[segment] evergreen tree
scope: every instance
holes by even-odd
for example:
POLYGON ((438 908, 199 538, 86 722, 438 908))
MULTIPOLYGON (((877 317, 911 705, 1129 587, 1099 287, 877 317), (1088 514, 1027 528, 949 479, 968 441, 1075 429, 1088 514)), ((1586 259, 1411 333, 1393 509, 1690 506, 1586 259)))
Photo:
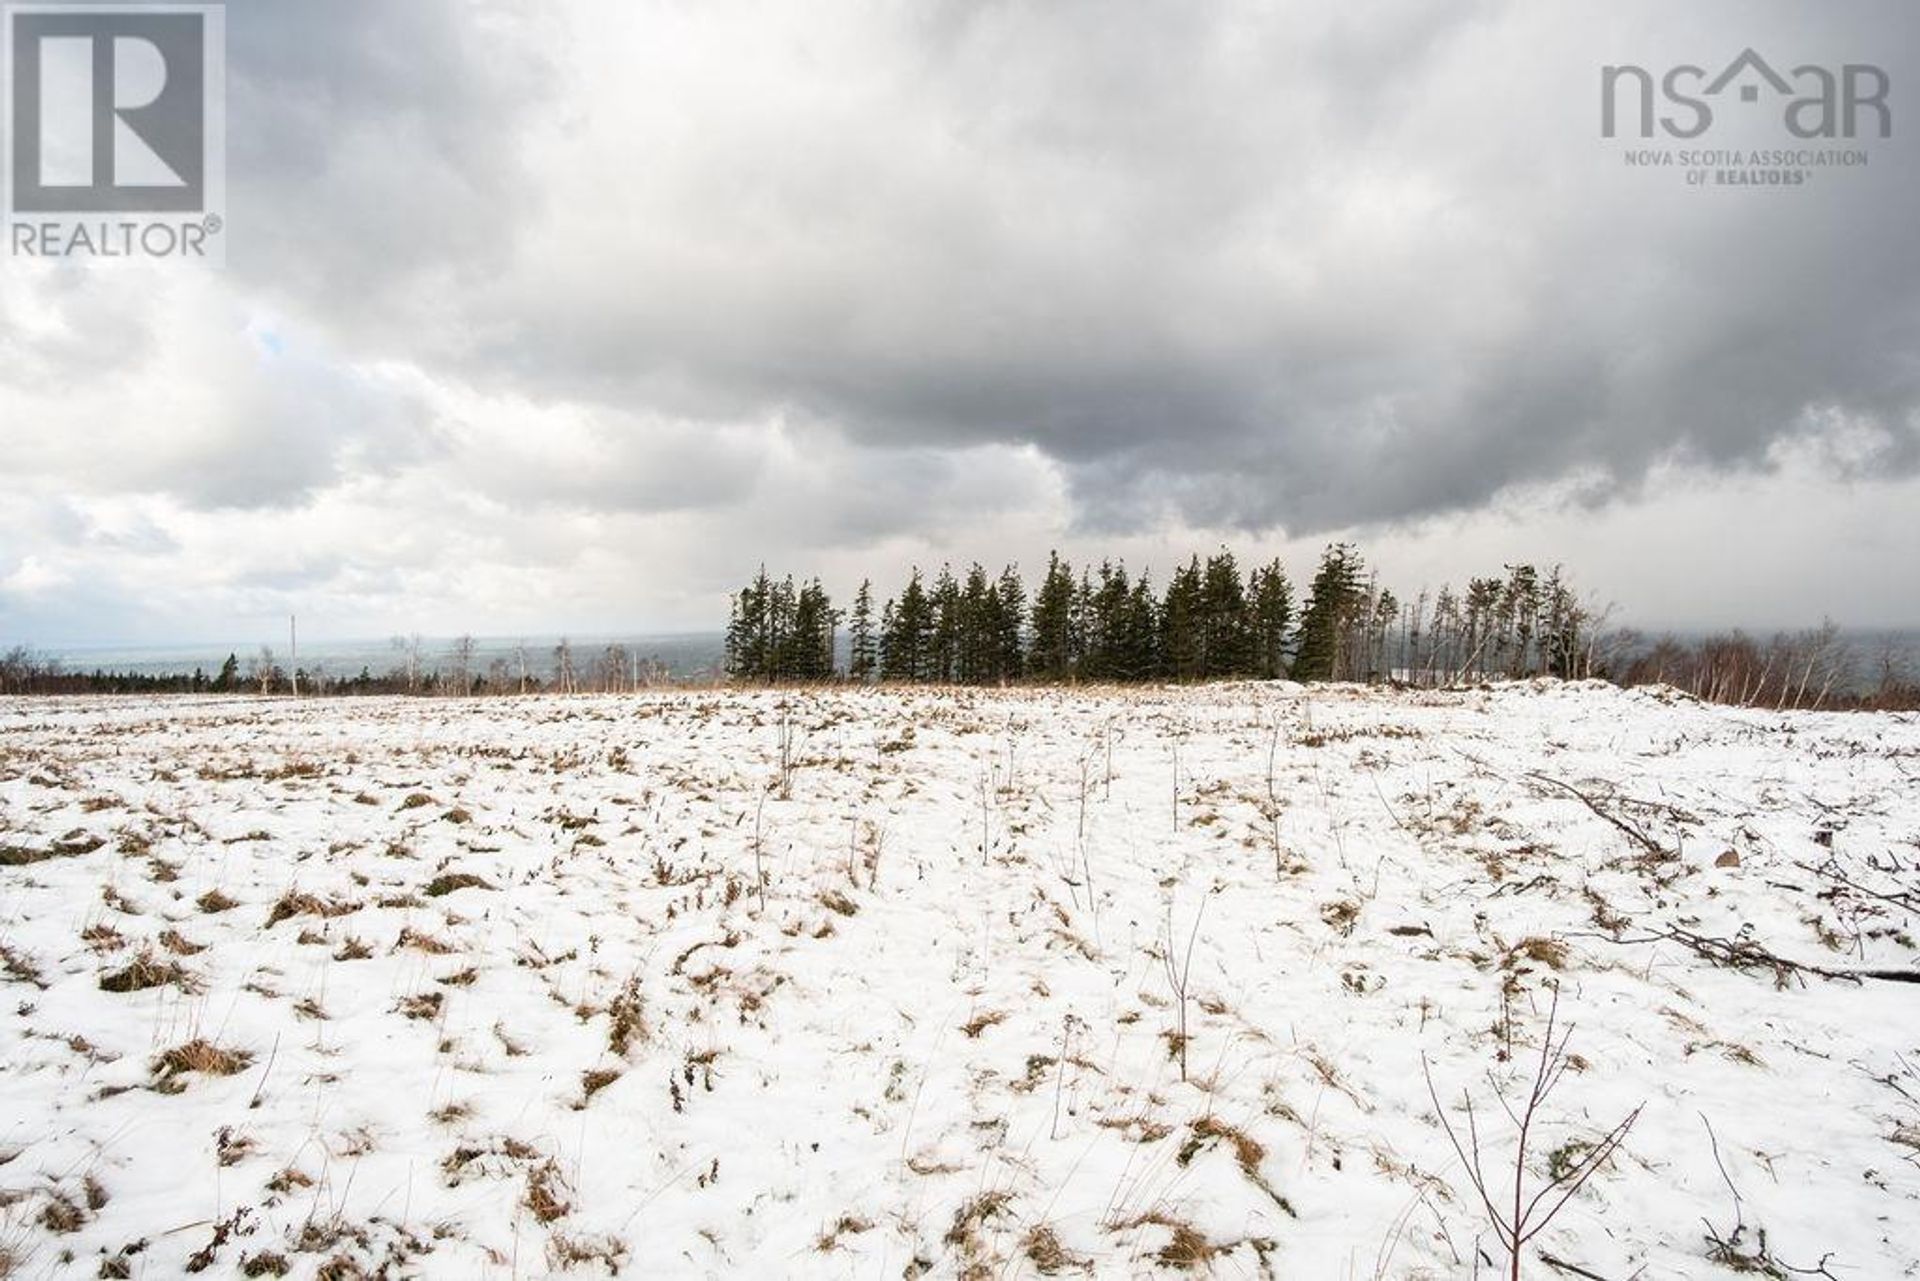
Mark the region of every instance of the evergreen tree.
POLYGON ((794 662, 795 652, 792 636, 796 607, 796 595, 792 577, 788 576, 772 585, 765 608, 766 621, 762 678, 768 683, 795 678, 791 668, 794 662))
POLYGON ((932 643, 927 678, 940 683, 952 683, 958 679, 959 658, 964 630, 961 591, 949 567, 943 565, 936 579, 931 601, 932 613, 932 643))
POLYGON ((1170 580, 1160 616, 1160 655, 1163 674, 1169 679, 1183 681, 1200 679, 1205 674, 1205 646, 1203 580, 1199 562, 1196 556, 1184 567, 1177 569, 1170 580))
POLYGON ((890 598, 883 607, 877 646, 878 660, 877 678, 883 682, 905 679, 899 670, 897 606, 890 598))
POLYGON ((1083 584, 1083 637, 1084 655, 1081 662, 1081 673, 1089 680, 1109 681, 1122 679, 1121 646, 1125 616, 1132 593, 1124 565, 1102 562, 1098 587, 1083 584))
POLYGON ((1204 677, 1214 679, 1242 676, 1252 672, 1252 637, 1246 597, 1236 561, 1231 552, 1224 549, 1207 561, 1202 576, 1200 599, 1201 670, 1204 677))
POLYGON ((988 580, 983 567, 977 562, 970 567, 965 584, 959 595, 959 634, 956 679, 965 684, 983 684, 996 679, 995 665, 998 625, 998 594, 988 580))
POLYGON ((773 606, 773 587, 763 565, 752 582, 732 598, 731 614, 726 639, 726 672, 736 679, 770 680, 772 676, 772 636, 770 612, 773 606))
POLYGON ((1032 612, 1032 642, 1028 657, 1029 673, 1043 680, 1065 681, 1073 677, 1075 604, 1078 591, 1069 567, 1055 551, 1050 557, 1047 575, 1034 601, 1032 612))
POLYGON ((1351 636, 1355 622, 1361 618, 1366 605, 1366 591, 1362 583, 1364 567, 1356 550, 1349 544, 1333 544, 1326 549, 1312 583, 1302 615, 1293 675, 1303 681, 1341 680, 1351 676, 1355 658, 1351 651, 1351 636))
POLYGON ((1249 605, 1253 674, 1267 680, 1279 679, 1287 675, 1285 648, 1293 612, 1291 585, 1279 560, 1253 571, 1249 582, 1249 605))
POLYGON ((870 580, 863 580, 856 597, 849 622, 850 653, 849 676, 855 683, 868 684, 878 673, 878 645, 875 628, 870 580))
MULTIPOLYGON (((817 579, 797 590, 792 577, 774 583, 762 567, 753 582, 734 597, 726 641, 726 670, 733 678, 761 682, 826 680, 834 673, 834 639, 840 615, 817 579)), ((615 661, 602 661, 602 684, 604 688, 627 663, 623 654, 615 661)), ((563 686, 570 679, 563 670, 563 686)), ((563 668, 572 665, 569 657, 563 668)))
POLYGON ((995 675, 1000 682, 1018 680, 1025 675, 1027 666, 1024 627, 1027 608, 1026 594, 1017 567, 1008 564, 997 583, 997 597, 995 675))
POLYGON ((1159 614, 1147 574, 1143 573, 1131 588, 1115 622, 1112 646, 1115 679, 1132 682, 1150 680, 1161 673, 1159 614))
POLYGON ((1005 628, 1005 608, 1001 600, 999 585, 996 581, 986 586, 975 628, 975 636, 980 667, 979 681, 983 684, 1002 684, 1009 677, 1002 663, 1001 637, 1005 628))
POLYGON ((917 567, 912 570, 909 583, 897 602, 888 605, 891 616, 882 636, 882 677, 887 680, 913 682, 935 679, 933 656, 933 614, 932 603, 923 585, 921 573, 917 567))
POLYGON ((781 652, 777 667, 781 680, 813 682, 829 679, 833 674, 835 663, 834 649, 839 613, 833 609, 830 599, 817 579, 793 594, 789 579, 785 587, 792 603, 788 620, 781 629, 781 652))

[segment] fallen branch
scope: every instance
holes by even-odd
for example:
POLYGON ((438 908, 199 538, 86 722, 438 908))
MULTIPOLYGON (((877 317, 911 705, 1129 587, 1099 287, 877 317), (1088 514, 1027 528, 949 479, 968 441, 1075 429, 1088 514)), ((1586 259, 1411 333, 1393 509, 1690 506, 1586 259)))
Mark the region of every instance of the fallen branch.
POLYGON ((1641 829, 1605 809, 1595 798, 1566 782, 1537 772, 1530 772, 1527 777, 1565 792, 1577 799, 1593 813, 1622 832, 1649 854, 1662 859, 1672 857, 1673 853, 1641 829))
POLYGON ((1543 1250, 1538 1253, 1541 1261, 1560 1272, 1587 1279, 1587 1281, 1608 1281, 1603 1276, 1560 1258, 1543 1250))
POLYGON ((1640 937, 1617 937, 1593 932, 1580 932, 1567 937, 1590 937, 1621 945, 1644 945, 1662 941, 1677 943, 1718 967, 1742 970, 1769 969, 1773 971, 1776 987, 1784 988, 1789 978, 1810 974, 1832 980, 1859 982, 1867 980, 1920 984, 1920 971, 1896 970, 1835 970, 1785 958, 1745 938, 1728 939, 1704 936, 1676 927, 1669 927, 1640 937))
POLYGON ((1813 865, 1796 860, 1793 865, 1818 877, 1835 882, 1840 886, 1864 896, 1900 909, 1910 914, 1920 914, 1920 896, 1912 892, 1902 891, 1890 894, 1874 890, 1854 880, 1839 870, 1833 860, 1829 859, 1825 865, 1813 865))

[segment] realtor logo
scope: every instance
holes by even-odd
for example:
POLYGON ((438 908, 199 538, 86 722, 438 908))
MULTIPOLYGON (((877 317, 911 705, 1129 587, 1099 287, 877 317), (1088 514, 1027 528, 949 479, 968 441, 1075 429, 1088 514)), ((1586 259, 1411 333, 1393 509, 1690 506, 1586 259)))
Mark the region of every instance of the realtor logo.
POLYGON ((213 4, 135 5, 19 3, 4 8, 6 104, 8 246, 15 257, 92 258, 208 257, 224 222, 224 10, 213 4))

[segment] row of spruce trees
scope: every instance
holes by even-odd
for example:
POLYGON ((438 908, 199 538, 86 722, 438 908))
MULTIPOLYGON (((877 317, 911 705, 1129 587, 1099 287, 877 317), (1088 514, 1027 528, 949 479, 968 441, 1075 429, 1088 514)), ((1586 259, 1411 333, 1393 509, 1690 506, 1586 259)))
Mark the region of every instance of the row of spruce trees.
POLYGON ((1393 676, 1434 681, 1484 675, 1581 674, 1587 618, 1557 570, 1545 579, 1530 566, 1511 567, 1501 578, 1475 579, 1462 597, 1445 590, 1431 604, 1423 593, 1410 610, 1378 584, 1354 546, 1338 543, 1327 548, 1301 602, 1278 560, 1243 573, 1231 551, 1190 559, 1156 592, 1148 573, 1132 578, 1124 564, 1109 562, 1077 572, 1055 552, 1031 600, 1016 566, 992 577, 976 563, 962 577, 943 567, 930 583, 917 567, 903 588, 877 608, 871 581, 862 582, 849 613, 836 608, 818 579, 802 584, 761 573, 733 598, 726 648, 727 671, 736 679, 767 683, 825 681, 997 684, 1020 680, 1047 682, 1245 679, 1349 680, 1393 676))

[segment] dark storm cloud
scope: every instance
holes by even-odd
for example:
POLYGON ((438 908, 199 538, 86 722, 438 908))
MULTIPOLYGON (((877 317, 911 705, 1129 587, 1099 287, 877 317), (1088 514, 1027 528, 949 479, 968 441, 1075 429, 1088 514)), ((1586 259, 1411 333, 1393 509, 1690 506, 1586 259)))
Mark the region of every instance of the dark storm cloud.
MULTIPOLYGON (((1006 0, 772 5, 735 0, 248 0, 228 6, 231 241, 224 273, 25 273, 0 293, 0 514, 70 492, 104 531, 176 569, 224 563, 228 543, 267 547, 297 520, 308 566, 342 565, 343 599, 376 601, 397 581, 519 608, 530 586, 606 598, 609 580, 675 593, 771 554, 915 555, 1005 535, 1010 557, 1022 539, 1283 529, 1293 535, 1501 510, 1518 486, 1601 507, 1677 458, 1741 482, 1786 454, 1847 477, 1911 473, 1920 463, 1920 8, 1905 0, 1546 4, 1507 0, 1391 0, 1363 5, 1006 0), (1676 173, 1628 169, 1598 129, 1599 67, 1610 62, 1723 64, 1750 45, 1782 65, 1874 60, 1893 76, 1896 130, 1865 166, 1791 191, 1688 191, 1676 173)), ((0 594, 57 605, 99 538, 35 521, 0 530, 0 594)), ((154 567, 122 594, 163 599, 170 575, 154 567)), ((234 583, 255 597, 312 583, 234 583)))
POLYGON ((421 309, 449 300, 425 287, 482 278, 497 271, 511 244, 512 229, 537 197, 518 168, 523 124, 556 89, 542 56, 545 6, 514 7, 461 0, 252 0, 229 6, 229 169, 238 239, 230 252, 230 268, 254 289, 307 302, 341 334, 384 343, 418 322, 421 309))
POLYGON ((1920 83, 1920 11, 1907 6, 1700 5, 1672 23, 1625 10, 1410 2, 1334 16, 1165 5, 941 5, 909 16, 827 5, 787 19, 737 4, 575 9, 589 40, 601 23, 631 74, 586 57, 556 71, 506 28, 489 32, 436 6, 367 5, 343 31, 308 18, 242 79, 294 86, 235 162, 269 201, 313 205, 282 237, 325 246, 322 271, 277 245, 314 309, 348 332, 356 316, 444 374, 551 403, 586 402, 716 422, 799 411, 880 450, 1033 443, 1063 466, 1083 522, 1117 527, 1156 517, 1304 530, 1476 507, 1507 486, 1595 468, 1625 487, 1675 451, 1720 467, 1750 467, 1822 414, 1877 422, 1890 434, 1885 464, 1914 464, 1920 328, 1920 161, 1906 120, 1863 172, 1823 175, 1796 192, 1692 192, 1674 175, 1630 171, 1597 135, 1598 67, 1609 59, 1722 62, 1752 44, 1785 61, 1878 59, 1902 86, 1920 83), (546 92, 564 81, 569 125, 530 154, 521 148, 546 92), (357 176, 340 172, 341 137, 392 143, 357 176), (405 300, 379 306, 386 271, 412 282, 405 300), (392 60, 396 43, 419 54, 403 75, 392 60))

